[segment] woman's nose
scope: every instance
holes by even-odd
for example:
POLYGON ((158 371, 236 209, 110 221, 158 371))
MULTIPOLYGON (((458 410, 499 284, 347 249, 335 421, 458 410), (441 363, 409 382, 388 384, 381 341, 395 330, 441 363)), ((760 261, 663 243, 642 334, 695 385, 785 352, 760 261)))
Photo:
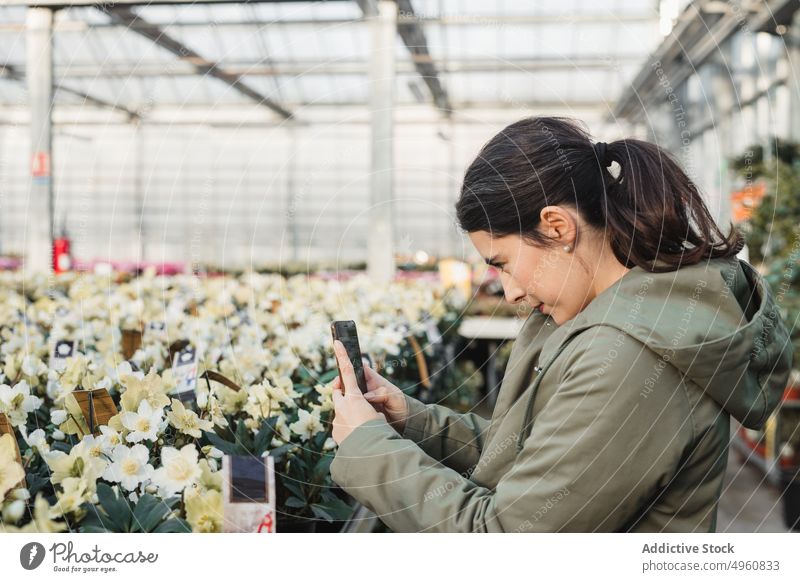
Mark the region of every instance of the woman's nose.
POLYGON ((510 287, 506 286, 504 289, 505 298, 508 303, 513 304, 519 303, 521 301, 525 298, 526 294, 524 290, 520 288, 516 287, 510 287))

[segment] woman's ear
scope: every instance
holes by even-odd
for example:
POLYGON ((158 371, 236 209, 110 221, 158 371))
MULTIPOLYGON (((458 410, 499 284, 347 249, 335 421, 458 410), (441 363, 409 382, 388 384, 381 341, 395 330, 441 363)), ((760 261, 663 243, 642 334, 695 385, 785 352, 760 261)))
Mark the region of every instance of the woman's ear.
POLYGON ((540 213, 541 222, 540 228, 544 234, 558 244, 569 244, 574 246, 574 242, 577 234, 577 222, 575 216, 569 211, 561 206, 551 205, 543 208, 540 213))

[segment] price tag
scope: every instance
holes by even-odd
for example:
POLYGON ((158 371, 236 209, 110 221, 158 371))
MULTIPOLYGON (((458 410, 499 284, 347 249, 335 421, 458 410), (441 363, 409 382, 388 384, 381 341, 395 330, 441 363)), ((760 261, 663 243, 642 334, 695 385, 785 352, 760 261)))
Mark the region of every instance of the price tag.
POLYGON ((66 364, 66 360, 75 354, 75 340, 59 339, 54 342, 50 357, 50 363, 51 367, 58 371, 63 371, 66 364))
POLYGON ((274 459, 270 456, 261 457, 225 455, 222 460, 224 519, 224 531, 231 533, 275 533, 275 510, 276 504, 274 470, 274 459))
POLYGON ((100 425, 107 425, 110 419, 118 413, 118 409, 106 388, 100 388, 93 390, 76 390, 71 393, 80 407, 89 429, 92 434, 98 434, 100 425))
POLYGON ((143 332, 138 329, 124 329, 120 331, 122 335, 121 340, 121 345, 123 357, 126 360, 130 360, 142 344, 143 332))
POLYGON ((196 390, 198 375, 198 365, 199 357, 196 349, 192 344, 187 344, 174 354, 172 369, 174 378, 176 382, 176 387, 172 392, 181 402, 194 404, 196 401, 196 390))

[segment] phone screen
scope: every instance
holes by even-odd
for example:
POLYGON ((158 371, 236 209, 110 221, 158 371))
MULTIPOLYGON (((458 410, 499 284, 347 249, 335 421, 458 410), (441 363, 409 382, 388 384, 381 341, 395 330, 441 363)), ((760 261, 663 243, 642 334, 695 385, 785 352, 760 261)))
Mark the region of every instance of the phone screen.
POLYGON ((342 342, 347 352, 348 358, 353 366, 358 385, 362 393, 367 393, 366 379, 363 367, 363 363, 356 328, 355 322, 351 320, 345 321, 336 321, 331 324, 332 334, 334 340, 338 339, 342 342))
POLYGON ((231 456, 231 502, 267 502, 266 473, 264 459, 259 457, 231 456))

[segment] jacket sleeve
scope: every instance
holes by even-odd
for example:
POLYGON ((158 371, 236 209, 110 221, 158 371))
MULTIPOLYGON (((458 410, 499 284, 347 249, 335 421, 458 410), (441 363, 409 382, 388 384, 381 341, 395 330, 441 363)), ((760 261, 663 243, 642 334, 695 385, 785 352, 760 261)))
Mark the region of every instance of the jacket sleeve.
POLYGON ((446 407, 436 404, 425 404, 405 394, 409 412, 402 436, 417 443, 420 449, 438 461, 461 473, 465 473, 477 464, 485 441, 484 437, 490 425, 490 421, 474 413, 458 413, 446 407))
POLYGON ((394 531, 487 532, 532 531, 614 531, 624 527, 676 472, 682 450, 691 440, 680 431, 691 433, 691 414, 682 392, 682 385, 670 368, 659 369, 657 356, 632 337, 625 336, 625 346, 613 346, 618 331, 600 325, 579 335, 560 356, 566 359, 557 390, 538 414, 513 466, 501 477, 495 489, 486 488, 439 464, 411 440, 402 437, 382 419, 372 419, 355 428, 341 443, 331 467, 332 479, 374 512, 394 531), (643 396, 646 380, 651 389, 643 396), (617 355, 608 363, 612 351, 617 355))

